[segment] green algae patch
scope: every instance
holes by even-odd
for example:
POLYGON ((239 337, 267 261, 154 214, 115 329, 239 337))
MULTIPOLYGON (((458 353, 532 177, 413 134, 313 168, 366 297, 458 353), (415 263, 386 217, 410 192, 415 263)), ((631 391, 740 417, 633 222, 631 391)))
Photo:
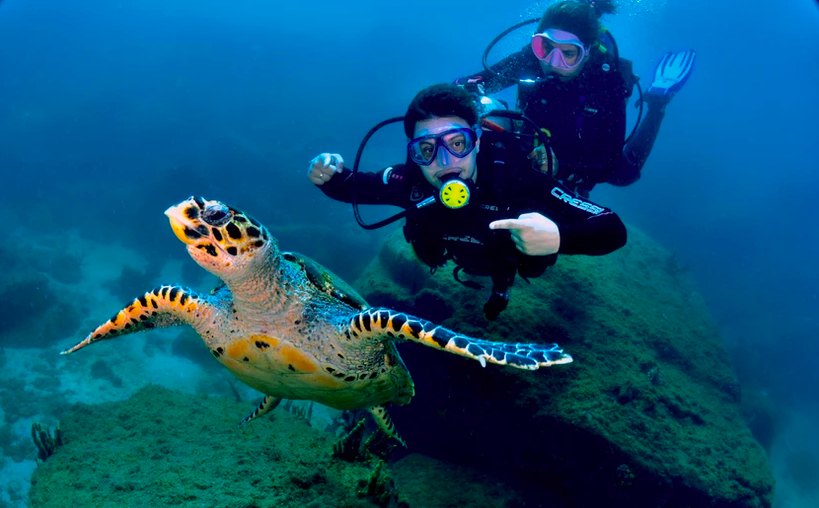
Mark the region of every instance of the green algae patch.
POLYGON ((331 458, 336 435, 310 427, 306 422, 281 409, 237 429, 237 423, 250 409, 248 404, 220 398, 198 397, 148 385, 126 401, 92 406, 78 405, 63 414, 60 425, 65 443, 34 471, 30 493, 31 508, 186 506, 229 508, 333 508, 442 508, 462 505, 477 508, 513 508, 522 506, 523 495, 513 486, 473 469, 414 454, 389 464, 374 461, 353 463, 331 458))
POLYGON ((744 423, 740 411, 741 390, 715 324, 695 285, 669 252, 637 230, 630 228, 628 246, 605 257, 564 256, 543 276, 528 283, 517 279, 509 306, 496 322, 485 321, 481 308, 489 292, 487 279, 483 291, 470 290, 453 280, 451 263, 431 275, 415 259, 398 231, 391 236, 355 285, 370 304, 403 310, 475 337, 508 342, 558 342, 575 360, 573 364, 530 372, 480 364, 412 344, 401 346, 401 353, 416 382, 416 396, 409 405, 391 410, 399 432, 403 433, 411 450, 505 474, 533 485, 550 484, 577 506, 681 507, 700 506, 764 508, 772 505, 774 482, 765 454, 744 423))
MULTIPOLYGON (((396 483, 413 508, 521 508, 538 505, 526 504, 524 493, 513 485, 470 468, 465 468, 418 454, 412 454, 395 463, 392 468, 396 483)), ((563 504, 550 500, 546 506, 553 508, 564 508, 563 504)), ((541 490, 539 494, 545 498, 552 495, 541 490)))
POLYGON ((65 444, 35 470, 30 493, 30 506, 34 508, 59 507, 187 506, 208 507, 349 507, 400 506, 396 500, 380 505, 356 493, 372 472, 372 465, 331 460, 334 435, 310 427, 284 410, 237 429, 237 424, 253 407, 226 399, 195 397, 170 391, 156 386, 147 386, 127 401, 93 406, 79 405, 62 415, 61 426, 65 444))

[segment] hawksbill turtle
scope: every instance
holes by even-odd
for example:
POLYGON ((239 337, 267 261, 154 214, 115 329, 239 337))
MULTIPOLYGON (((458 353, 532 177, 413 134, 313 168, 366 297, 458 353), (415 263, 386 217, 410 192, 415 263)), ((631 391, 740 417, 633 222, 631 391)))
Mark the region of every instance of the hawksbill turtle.
POLYGON ((366 409, 372 414, 380 428, 403 444, 385 410, 387 403, 407 404, 415 393, 412 379, 394 344, 408 340, 479 361, 484 367, 490 363, 531 370, 573 361, 557 344, 511 344, 471 338, 419 318, 385 308, 373 308, 344 281, 312 259, 280 250, 268 230, 250 215, 220 202, 193 196, 165 211, 175 235, 186 245, 189 255, 201 266, 225 283, 206 295, 178 285, 162 285, 139 296, 76 345, 61 354, 69 354, 96 342, 144 330, 188 324, 193 327, 219 362, 244 383, 266 395, 258 406, 240 422, 240 426, 274 409, 283 398, 310 400, 341 410, 366 409))

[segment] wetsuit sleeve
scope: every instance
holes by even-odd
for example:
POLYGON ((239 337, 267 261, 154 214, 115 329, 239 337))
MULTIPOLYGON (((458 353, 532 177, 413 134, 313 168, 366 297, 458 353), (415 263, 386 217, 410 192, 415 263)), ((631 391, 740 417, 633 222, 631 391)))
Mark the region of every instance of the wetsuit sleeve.
POLYGON ((627 234, 625 226, 619 217, 611 210, 584 199, 576 197, 566 188, 556 182, 550 191, 545 214, 557 224, 560 235, 560 245, 558 254, 606 255, 624 246, 627 240, 627 234))
POLYGON ((457 79, 454 84, 465 84, 472 80, 478 80, 483 84, 485 93, 490 95, 517 84, 517 77, 523 69, 531 66, 531 59, 527 58, 526 47, 524 49, 505 58, 490 67, 495 73, 489 72, 485 69, 481 72, 457 79))
MULTIPOLYGON (((664 115, 665 105, 646 101, 647 112, 628 143, 623 148, 620 160, 612 172, 608 183, 617 186, 626 186, 635 182, 640 178, 642 169, 652 149, 660 128, 664 115)), ((630 97, 631 93, 639 78, 635 76, 632 70, 632 62, 625 59, 620 59, 620 67, 625 83, 626 98, 630 97)))
MULTIPOLYGON (((395 175, 403 173, 404 165, 395 165, 376 172, 358 172, 355 179, 355 187, 356 201, 360 204, 392 205, 402 207, 408 207, 408 191, 406 191, 403 178, 396 178, 395 175)), ((353 198, 353 172, 345 167, 341 173, 336 175, 323 185, 318 186, 324 194, 333 199, 344 202, 351 203, 353 198)))
POLYGON ((617 186, 626 186, 635 182, 640 178, 642 169, 652 149, 658 134, 664 115, 664 106, 656 104, 648 103, 648 110, 645 117, 641 122, 634 135, 624 147, 619 166, 612 174, 607 183, 617 186))

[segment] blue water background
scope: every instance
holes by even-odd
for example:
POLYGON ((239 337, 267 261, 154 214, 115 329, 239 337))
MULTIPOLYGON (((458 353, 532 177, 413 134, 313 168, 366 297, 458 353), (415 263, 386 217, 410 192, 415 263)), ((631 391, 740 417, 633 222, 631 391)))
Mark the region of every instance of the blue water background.
MULTIPOLYGON (((422 87, 480 70, 480 54, 496 33, 529 15, 542 13, 545 1, 406 2, 362 0, 308 2, 140 0, 4 0, 0 6, 0 206, 5 227, 21 224, 39 235, 62 235, 69 228, 100 242, 119 241, 156 257, 184 256, 161 211, 193 193, 228 201, 254 214, 267 224, 295 224, 301 228, 282 241, 287 248, 305 251, 352 281, 375 251, 376 242, 340 252, 326 248, 327 231, 348 231, 353 220, 348 206, 330 202, 306 181, 307 160, 322 151, 340 151, 351 164, 360 139, 378 120, 402 114, 411 98, 422 87)), ((817 154, 819 135, 819 10, 814 0, 749 1, 655 0, 624 2, 621 14, 606 19, 625 57, 632 59, 645 87, 650 83, 654 64, 666 50, 695 48, 699 55, 694 76, 670 106, 642 180, 627 188, 599 187, 591 196, 664 244, 694 275, 732 350, 739 356, 746 386, 768 392, 783 407, 819 406, 819 319, 817 290, 819 246, 815 199, 819 185, 817 154)), ((401 132, 397 129, 380 134, 368 155, 372 164, 402 161, 401 132)))

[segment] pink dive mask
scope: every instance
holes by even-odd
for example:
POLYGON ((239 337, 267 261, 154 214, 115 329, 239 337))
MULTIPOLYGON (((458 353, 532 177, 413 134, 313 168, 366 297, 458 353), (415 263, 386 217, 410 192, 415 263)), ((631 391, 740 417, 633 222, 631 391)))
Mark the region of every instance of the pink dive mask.
POLYGON ((540 61, 558 71, 571 71, 578 67, 588 55, 589 49, 585 48, 577 36, 568 32, 555 29, 548 29, 543 32, 534 35, 532 39, 532 49, 535 55, 540 61), (569 60, 574 60, 574 64, 569 64, 563 50, 556 46, 559 44, 569 44, 577 48, 576 58, 569 60))

